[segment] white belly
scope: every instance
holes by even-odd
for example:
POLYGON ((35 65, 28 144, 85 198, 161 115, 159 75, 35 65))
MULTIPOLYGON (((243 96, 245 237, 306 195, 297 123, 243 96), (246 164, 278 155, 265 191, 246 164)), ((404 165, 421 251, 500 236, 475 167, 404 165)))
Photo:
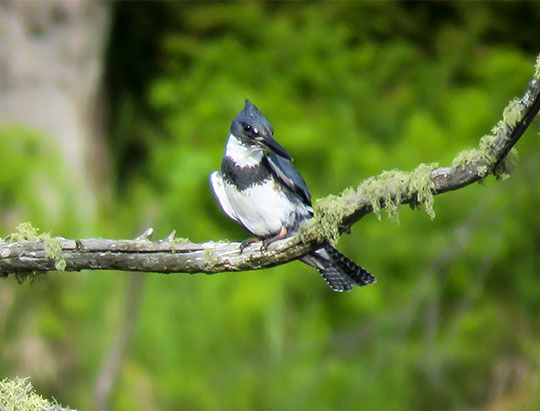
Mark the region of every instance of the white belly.
POLYGON ((224 184, 226 193, 230 204, 239 220, 250 232, 259 237, 265 237, 279 233, 283 225, 289 228, 294 226, 297 218, 298 206, 300 207, 300 213, 303 214, 303 205, 293 203, 284 195, 282 191, 277 189, 273 180, 269 180, 263 184, 252 186, 240 192, 230 185, 226 183, 224 184))

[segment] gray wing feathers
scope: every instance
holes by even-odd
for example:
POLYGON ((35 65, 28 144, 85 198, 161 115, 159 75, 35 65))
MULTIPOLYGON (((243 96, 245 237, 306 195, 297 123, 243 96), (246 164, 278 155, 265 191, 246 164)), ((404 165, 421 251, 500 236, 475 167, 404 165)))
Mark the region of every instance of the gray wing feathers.
POLYGON ((272 152, 270 152, 265 156, 270 167, 274 175, 286 186, 301 197, 304 203, 311 206, 311 196, 304 180, 292 164, 292 162, 272 152))

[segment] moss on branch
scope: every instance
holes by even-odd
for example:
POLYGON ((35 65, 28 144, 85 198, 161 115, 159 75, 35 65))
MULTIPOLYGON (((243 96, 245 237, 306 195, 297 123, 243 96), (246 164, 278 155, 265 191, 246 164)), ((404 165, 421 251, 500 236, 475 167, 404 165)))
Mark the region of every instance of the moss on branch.
POLYGON ((30 382, 29 378, 18 378, 18 377, 12 380, 6 378, 0 381, 0 408, 7 411, 26 410, 49 410, 62 409, 55 400, 51 401, 45 399, 35 392, 34 388, 30 382))
MULTIPOLYGON (((57 271, 64 271, 66 267, 66 262, 62 253, 62 248, 58 239, 51 236, 49 232, 43 233, 39 233, 39 229, 35 227, 29 222, 23 222, 16 227, 15 231, 4 238, 4 242, 44 242, 44 249, 47 257, 54 261, 54 266, 57 271)), ((34 282, 42 273, 31 271, 27 272, 20 272, 16 273, 17 281, 21 283, 29 278, 34 282)))

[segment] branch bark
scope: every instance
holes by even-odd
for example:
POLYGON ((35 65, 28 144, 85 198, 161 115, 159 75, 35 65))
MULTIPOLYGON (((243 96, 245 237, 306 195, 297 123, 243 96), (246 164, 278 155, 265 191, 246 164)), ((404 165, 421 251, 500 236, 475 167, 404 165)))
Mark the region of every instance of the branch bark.
POLYGON ((286 263, 302 256, 329 240, 335 239, 365 215, 371 212, 379 213, 381 207, 394 212, 401 204, 424 205, 429 214, 433 196, 458 189, 483 179, 489 174, 502 175, 509 167, 509 153, 536 116, 540 109, 540 54, 537 59, 534 75, 524 95, 519 99, 511 101, 504 111, 503 118, 492 130, 490 135, 482 137, 478 148, 462 153, 455 158, 451 166, 420 165, 412 174, 399 171, 385 172, 378 176, 368 179, 355 190, 349 189, 337 196, 329 196, 318 201, 316 217, 305 224, 297 235, 274 243, 266 250, 262 250, 259 244, 254 244, 240 251, 240 243, 212 241, 198 244, 176 239, 172 236, 157 242, 151 242, 151 230, 134 240, 87 239, 71 240, 58 237, 52 240, 59 253, 51 256, 50 241, 23 241, 0 244, 0 275, 51 271, 61 267, 67 271, 94 270, 115 270, 166 273, 213 273, 259 269, 286 263))

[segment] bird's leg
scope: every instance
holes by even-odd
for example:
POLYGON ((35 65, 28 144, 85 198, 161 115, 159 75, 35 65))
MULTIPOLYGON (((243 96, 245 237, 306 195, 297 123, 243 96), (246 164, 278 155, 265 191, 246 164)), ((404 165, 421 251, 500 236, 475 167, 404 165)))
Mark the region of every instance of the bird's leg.
POLYGON ((272 237, 268 239, 263 240, 261 248, 261 252, 262 250, 266 251, 267 250, 269 245, 276 241, 280 240, 286 237, 287 235, 287 228, 283 225, 280 230, 279 233, 272 237))
POLYGON ((250 238, 243 240, 240 245, 240 252, 243 253, 244 249, 250 245, 258 241, 260 241, 256 238, 250 238))

